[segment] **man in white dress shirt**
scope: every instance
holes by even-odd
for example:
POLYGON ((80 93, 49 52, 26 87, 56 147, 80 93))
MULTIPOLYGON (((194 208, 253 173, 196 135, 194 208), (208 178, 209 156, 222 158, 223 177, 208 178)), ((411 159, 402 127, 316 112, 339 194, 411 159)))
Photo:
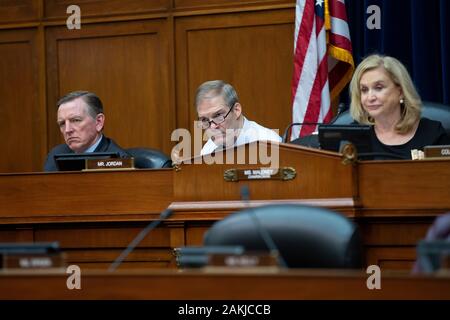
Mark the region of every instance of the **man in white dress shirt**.
POLYGON ((209 139, 203 147, 201 151, 201 155, 206 155, 218 150, 229 147, 236 146, 257 141, 268 141, 281 142, 281 137, 274 131, 247 119, 242 112, 242 108, 235 90, 231 85, 221 80, 215 80, 203 83, 197 90, 195 104, 197 111, 199 124, 206 134, 209 139))

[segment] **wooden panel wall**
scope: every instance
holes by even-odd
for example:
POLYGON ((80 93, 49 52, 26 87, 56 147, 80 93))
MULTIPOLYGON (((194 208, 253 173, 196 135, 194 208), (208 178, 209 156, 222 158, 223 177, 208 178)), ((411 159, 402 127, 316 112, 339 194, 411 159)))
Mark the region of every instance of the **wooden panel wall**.
POLYGON ((292 72, 292 57, 293 44, 291 40, 294 31, 291 10, 273 10, 267 11, 223 14, 219 16, 204 16, 182 17, 176 21, 176 62, 177 106, 181 106, 178 110, 178 124, 192 123, 196 118, 194 103, 196 89, 204 80, 221 79, 233 84, 238 93, 243 109, 244 114, 265 126, 282 130, 289 123, 290 97, 290 84, 292 72), (182 108, 187 101, 189 108, 182 108))
MULTIPOLYGON (((62 26, 50 27, 47 32, 48 92, 49 106, 55 106, 58 98, 68 92, 82 89, 96 92, 102 99, 105 108, 106 120, 105 134, 112 137, 121 145, 127 147, 138 145, 169 149, 170 115, 175 113, 169 102, 169 68, 166 26, 163 19, 152 20, 90 24, 74 32, 62 26)), ((56 107, 49 112, 49 145, 54 145, 61 142, 59 130, 56 124, 56 107)))
POLYGON ((158 148, 169 154, 175 142, 170 141, 170 133, 176 128, 190 128, 196 116, 193 105, 195 90, 204 80, 223 79, 232 83, 238 91, 246 116, 268 127, 284 130, 290 120, 290 85, 292 70, 294 0, 253 0, 249 1, 225 0, 79 0, 75 2, 81 8, 81 30, 69 30, 66 26, 66 8, 74 2, 67 0, 35 0, 11 1, 5 0, 0 2, 0 113, 3 122, 0 131, 3 137, 0 147, 7 154, 0 159, 0 172, 40 171, 47 153, 53 146, 63 141, 56 124, 56 101, 63 95, 74 90, 89 90, 98 94, 104 103, 106 118, 105 134, 113 138, 124 148, 142 146, 158 148))
POLYGON ((63 18, 67 17, 66 10, 68 6, 75 4, 79 6, 82 12, 82 16, 86 16, 90 17, 95 16, 106 16, 111 17, 117 14, 125 14, 150 12, 165 11, 170 9, 170 0, 87 0, 45 0, 44 7, 44 16, 50 18, 63 18))
POLYGON ((39 1, 33 0, 2 0, 0 3, 0 19, 1 23, 8 23, 21 22, 31 20, 35 20, 39 19, 39 13, 40 5, 39 1))
POLYGON ((0 127, 0 148, 3 152, 0 161, 0 172, 11 172, 40 170, 42 159, 45 155, 46 123, 46 113, 45 106, 41 103, 42 85, 41 70, 40 66, 44 57, 39 53, 38 30, 31 28, 26 29, 6 30, 0 30, 0 118, 2 123, 0 127))

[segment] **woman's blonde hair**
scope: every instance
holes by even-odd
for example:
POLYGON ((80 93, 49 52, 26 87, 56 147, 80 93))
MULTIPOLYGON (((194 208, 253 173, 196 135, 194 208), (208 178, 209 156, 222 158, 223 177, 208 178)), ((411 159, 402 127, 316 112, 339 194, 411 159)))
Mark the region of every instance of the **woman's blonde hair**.
POLYGON ((355 71, 350 84, 350 93, 351 99, 350 112, 353 119, 360 123, 367 124, 374 124, 374 121, 364 109, 361 103, 361 93, 360 82, 361 78, 365 72, 381 67, 385 70, 394 83, 401 88, 404 98, 404 102, 401 106, 401 118, 396 125, 396 131, 400 133, 405 133, 411 130, 420 117, 422 103, 409 74, 404 65, 398 60, 392 57, 374 54, 367 57, 359 64, 355 71))

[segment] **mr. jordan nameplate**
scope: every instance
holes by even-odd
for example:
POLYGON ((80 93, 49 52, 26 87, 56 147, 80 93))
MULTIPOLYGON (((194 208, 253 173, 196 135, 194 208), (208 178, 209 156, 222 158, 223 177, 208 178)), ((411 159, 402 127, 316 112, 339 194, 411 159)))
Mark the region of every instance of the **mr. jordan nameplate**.
POLYGON ((86 160, 86 170, 102 170, 123 169, 129 169, 134 168, 134 158, 112 158, 110 159, 90 159, 86 160))

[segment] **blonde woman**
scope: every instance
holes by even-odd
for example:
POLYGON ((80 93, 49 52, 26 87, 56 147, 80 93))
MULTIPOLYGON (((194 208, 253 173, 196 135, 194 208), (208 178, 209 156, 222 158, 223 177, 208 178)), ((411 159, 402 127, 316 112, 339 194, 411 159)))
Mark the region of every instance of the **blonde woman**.
POLYGON ((351 103, 350 110, 352 117, 361 124, 369 124, 373 125, 372 131, 373 135, 373 152, 388 154, 405 159, 411 159, 411 153, 415 150, 422 150, 424 146, 450 144, 450 140, 440 122, 421 117, 421 100, 404 65, 393 57, 377 55, 370 55, 361 62, 356 69, 350 84, 351 103))

